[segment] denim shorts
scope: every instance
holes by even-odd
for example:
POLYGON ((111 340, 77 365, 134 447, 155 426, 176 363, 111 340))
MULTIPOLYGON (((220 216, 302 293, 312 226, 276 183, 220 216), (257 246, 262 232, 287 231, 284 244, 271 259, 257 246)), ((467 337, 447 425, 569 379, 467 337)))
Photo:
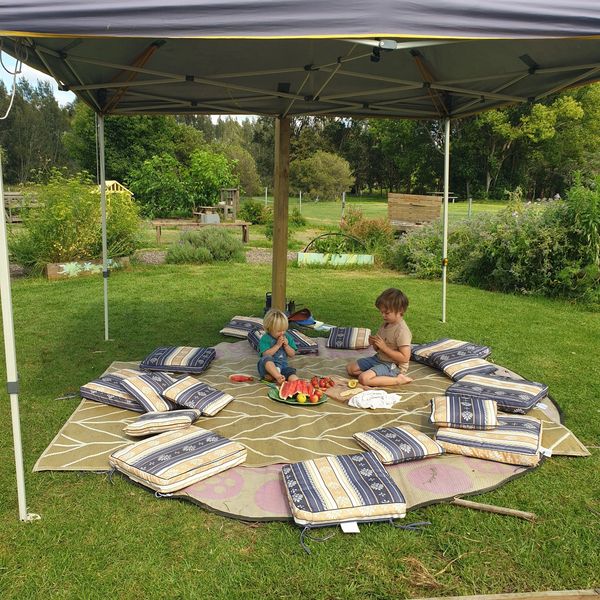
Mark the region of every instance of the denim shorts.
POLYGON ((268 355, 260 358, 257 365, 257 369, 260 377, 264 378, 267 372, 264 365, 268 362, 273 362, 276 366, 282 375, 287 379, 291 375, 296 374, 296 369, 292 367, 288 366, 287 362, 275 361, 273 357, 268 355))
POLYGON ((360 370, 363 372, 371 370, 378 376, 384 376, 397 377, 400 372, 397 365, 392 362, 386 362, 382 361, 375 355, 365 358, 361 358, 357 360, 357 364, 360 370))

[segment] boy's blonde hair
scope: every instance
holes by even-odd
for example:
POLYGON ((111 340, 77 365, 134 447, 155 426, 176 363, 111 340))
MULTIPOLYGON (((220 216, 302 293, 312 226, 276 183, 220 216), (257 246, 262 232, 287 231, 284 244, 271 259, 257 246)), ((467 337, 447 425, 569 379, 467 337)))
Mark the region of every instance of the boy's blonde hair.
POLYGON ((404 315, 408 307, 409 302, 407 296, 400 290, 396 288, 388 288, 378 296, 375 302, 375 306, 379 309, 384 309, 404 315))
POLYGON ((276 309, 270 309, 265 315, 263 322, 264 329, 270 334, 280 331, 287 331, 289 326, 288 319, 285 313, 276 309))

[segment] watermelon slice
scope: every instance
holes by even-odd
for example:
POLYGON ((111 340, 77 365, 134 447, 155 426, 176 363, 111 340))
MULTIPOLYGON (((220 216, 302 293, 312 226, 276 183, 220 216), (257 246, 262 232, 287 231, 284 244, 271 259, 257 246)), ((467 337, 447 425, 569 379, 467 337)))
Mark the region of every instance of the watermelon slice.
POLYGON ((309 397, 312 393, 312 386, 309 381, 301 379, 293 381, 284 381, 279 388, 279 395, 281 399, 286 399, 295 397, 299 392, 309 397))

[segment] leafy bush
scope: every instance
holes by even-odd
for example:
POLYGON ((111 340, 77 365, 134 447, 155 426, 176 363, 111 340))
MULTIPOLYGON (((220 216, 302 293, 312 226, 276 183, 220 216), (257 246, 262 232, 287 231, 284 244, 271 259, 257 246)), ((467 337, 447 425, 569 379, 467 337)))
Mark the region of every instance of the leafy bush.
POLYGON ((252 200, 245 200, 241 205, 238 213, 238 217, 253 224, 264 224, 271 220, 272 220, 272 211, 261 202, 252 200))
POLYGON ((303 216, 298 208, 294 208, 289 216, 289 222, 290 226, 295 227, 301 227, 306 226, 307 221, 305 217, 303 216))
POLYGON ((204 264, 213 262, 213 258, 209 249, 205 247, 197 247, 187 243, 185 244, 173 244, 168 248, 166 256, 166 262, 173 264, 204 264))
POLYGON ((189 216, 195 206, 214 206, 218 201, 221 188, 237 185, 237 180, 233 173, 233 164, 225 156, 205 150, 196 150, 191 154, 189 168, 167 153, 156 155, 144 161, 140 168, 133 171, 128 182, 142 208, 143 213, 149 217, 189 216))
MULTIPOLYGON (((68 177, 61 172, 54 170, 47 184, 35 186, 32 192, 38 204, 23 214, 23 230, 11 232, 9 247, 14 260, 31 272, 40 273, 47 263, 68 261, 97 259, 102 256, 101 219, 100 195, 98 189, 84 173, 68 177)), ((136 249, 139 231, 139 219, 138 208, 127 194, 107 193, 107 240, 109 257, 113 258, 130 254, 136 249)))
POLYGON ((382 256, 387 252, 394 241, 394 231, 387 219, 366 219, 362 218, 355 221, 350 224, 346 221, 343 230, 346 233, 359 239, 364 242, 367 252, 375 255, 382 256))
POLYGON ((329 234, 324 234, 320 237, 316 238, 311 245, 309 250, 315 252, 336 254, 351 253, 366 253, 365 245, 359 240, 353 238, 343 233, 332 232, 329 234))
MULTIPOLYGON (((512 196, 509 207, 495 215, 458 223, 450 228, 448 238, 449 280, 498 291, 539 294, 574 298, 593 303, 600 302, 599 226, 600 222, 600 194, 598 182, 594 188, 586 188, 578 181, 568 193, 567 201, 523 205, 518 194, 512 196)), ((440 277, 441 272, 442 246, 442 226, 436 223, 403 236, 387 257, 388 266, 426 278, 440 277)))
POLYGON ((243 243, 230 232, 214 227, 209 227, 199 230, 182 232, 179 242, 168 249, 166 258, 167 262, 180 263, 196 263, 200 264, 213 261, 236 262, 245 262, 245 255, 243 243))
POLYGON ((355 180, 348 162, 341 157, 335 154, 319 150, 309 158, 293 160, 290 166, 290 180, 293 187, 304 192, 308 198, 319 198, 323 200, 335 200, 340 198, 343 192, 351 188, 354 184, 355 180))

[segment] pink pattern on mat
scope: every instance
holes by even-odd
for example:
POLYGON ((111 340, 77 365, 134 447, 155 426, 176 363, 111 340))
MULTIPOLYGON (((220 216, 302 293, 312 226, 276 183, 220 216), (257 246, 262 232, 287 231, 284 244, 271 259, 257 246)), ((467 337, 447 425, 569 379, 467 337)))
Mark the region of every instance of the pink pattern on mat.
MULTIPOLYGON (((407 476, 411 484, 420 489, 445 495, 451 495, 473 489, 474 483, 472 479, 468 475, 458 468, 447 466, 440 467, 429 463, 414 468, 407 476)), ((425 464, 430 461, 424 461, 425 464)))
POLYGON ((238 495, 244 487, 244 480, 240 473, 238 473, 233 470, 228 470, 196 484, 193 486, 196 493, 204 499, 219 500, 230 499, 238 495))
POLYGON ((288 516, 290 513, 288 502, 280 479, 264 483, 256 492, 254 498, 255 503, 259 508, 272 515, 288 516))

